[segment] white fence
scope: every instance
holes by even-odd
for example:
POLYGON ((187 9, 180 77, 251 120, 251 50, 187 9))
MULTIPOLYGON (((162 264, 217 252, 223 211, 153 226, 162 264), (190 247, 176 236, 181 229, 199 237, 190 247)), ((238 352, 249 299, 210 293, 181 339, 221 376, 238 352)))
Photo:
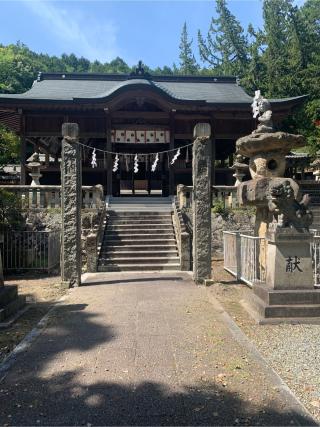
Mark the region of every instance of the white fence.
POLYGON ((263 238, 255 237, 240 231, 223 231, 224 243, 224 268, 236 277, 238 280, 247 283, 250 287, 255 282, 263 282, 265 279, 265 242, 263 238))
POLYGON ((320 236, 318 230, 314 235, 312 245, 311 244, 312 257, 314 276, 314 286, 320 288, 320 236))
POLYGON ((60 261, 60 232, 58 231, 49 232, 41 231, 9 231, 4 233, 4 237, 3 241, 0 245, 3 262, 3 267, 4 271, 33 270, 43 270, 49 272, 53 269, 59 267, 60 261))
MULTIPOLYGON (((266 240, 263 238, 252 236, 239 231, 223 231, 224 241, 224 268, 239 280, 251 286, 257 282, 264 282, 266 278, 266 240)), ((314 287, 320 287, 320 232, 316 230, 311 230, 313 237, 310 248, 311 252, 314 276, 314 287)))

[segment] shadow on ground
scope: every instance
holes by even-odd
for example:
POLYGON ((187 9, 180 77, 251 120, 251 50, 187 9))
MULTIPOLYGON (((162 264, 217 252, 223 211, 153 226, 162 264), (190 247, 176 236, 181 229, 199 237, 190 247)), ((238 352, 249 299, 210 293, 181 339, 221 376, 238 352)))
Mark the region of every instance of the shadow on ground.
MULTIPOLYGON (((86 304, 69 304, 57 308, 45 330, 9 370, 0 385, 0 421, 2 425, 145 425, 314 425, 312 420, 293 411, 289 413, 274 411, 271 401, 269 407, 259 407, 231 392, 214 381, 178 385, 173 382, 168 386, 160 382, 135 380, 135 364, 128 363, 129 376, 124 378, 117 370, 117 361, 114 362, 111 372, 103 367, 104 357, 108 357, 109 346, 115 346, 118 337, 116 329, 110 325, 100 324, 99 314, 86 311, 86 304), (100 354, 100 366, 96 360, 100 354)), ((119 346, 119 353, 125 349, 119 346)))
POLYGON ((165 276, 162 278, 157 275, 157 277, 143 277, 145 276, 134 278, 127 278, 119 279, 109 279, 104 277, 100 280, 88 280, 83 283, 83 286, 108 285, 113 285, 118 284, 125 285, 129 285, 133 283, 142 285, 155 283, 156 284, 162 281, 164 282, 173 281, 173 282, 178 281, 183 281, 185 277, 177 276, 165 276))

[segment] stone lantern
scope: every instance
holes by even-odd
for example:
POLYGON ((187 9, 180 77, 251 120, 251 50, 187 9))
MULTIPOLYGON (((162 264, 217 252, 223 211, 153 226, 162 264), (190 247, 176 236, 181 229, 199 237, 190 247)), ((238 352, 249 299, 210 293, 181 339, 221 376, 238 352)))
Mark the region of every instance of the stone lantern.
POLYGON ((40 179, 42 176, 41 172, 40 174, 41 164, 39 158, 39 153, 35 152, 27 159, 26 169, 30 170, 29 174, 32 179, 31 186, 36 186, 40 185, 40 179))
POLYGON ((247 173, 249 169, 248 165, 244 163, 244 158, 241 154, 236 154, 235 161, 233 165, 232 165, 230 169, 234 170, 234 172, 233 176, 236 180, 234 186, 238 186, 242 183, 243 178, 247 173))
POLYGON ((247 181, 238 186, 238 196, 240 205, 253 205, 257 207, 255 230, 255 234, 261 237, 265 237, 270 223, 274 221, 274 216, 270 211, 269 206, 269 202, 272 198, 271 193, 273 187, 281 186, 285 181, 290 183, 295 198, 299 197, 299 186, 295 181, 289 178, 283 178, 286 166, 286 161, 285 156, 295 147, 300 147, 305 145, 305 138, 301 135, 295 135, 284 132, 275 132, 273 128, 271 107, 269 101, 261 97, 259 92, 257 101, 260 117, 258 117, 259 124, 256 130, 246 136, 239 138, 236 143, 237 152, 241 155, 249 158, 249 168, 252 180, 247 181))
POLYGON ((308 207, 310 200, 309 195, 300 196, 299 185, 292 179, 283 177, 286 165, 285 156, 295 147, 301 147, 305 145, 305 138, 301 135, 295 135, 273 130, 271 107, 269 101, 261 97, 258 90, 253 103, 254 118, 258 116, 259 125, 251 134, 238 139, 236 143, 237 153, 249 158, 249 168, 252 179, 238 185, 238 197, 239 205, 252 205, 257 207, 256 214, 255 234, 264 239, 259 239, 259 244, 254 248, 255 257, 254 264, 259 271, 259 276, 253 286, 253 293, 248 302, 249 311, 260 321, 264 323, 269 319, 273 322, 282 318, 298 319, 320 316, 320 291, 314 291, 312 262, 310 248, 312 236, 309 231, 313 218, 312 213, 308 207))

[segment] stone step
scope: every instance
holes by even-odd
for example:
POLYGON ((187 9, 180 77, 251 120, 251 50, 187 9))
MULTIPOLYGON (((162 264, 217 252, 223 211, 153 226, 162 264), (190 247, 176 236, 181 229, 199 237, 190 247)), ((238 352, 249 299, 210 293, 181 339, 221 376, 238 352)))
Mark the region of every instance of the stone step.
POLYGON ((0 309, 4 308, 7 305, 16 299, 18 294, 18 287, 16 286, 2 286, 4 287, 0 287, 0 309))
POLYGON ((158 264, 174 264, 179 263, 179 258, 176 256, 163 258, 148 256, 150 257, 135 257, 108 257, 106 258, 102 256, 99 260, 99 265, 120 265, 129 263, 133 265, 158 264))
POLYGON ((19 311, 26 303, 26 296, 22 295, 17 296, 17 297, 2 308, 0 310, 0 322, 4 322, 3 321, 19 311))
POLYGON ((147 228, 137 229, 134 228, 130 229, 124 229, 108 228, 105 231, 104 235, 107 236, 115 236, 113 235, 120 236, 141 235, 146 235, 150 234, 157 235, 168 235, 173 234, 173 227, 169 228, 170 227, 166 227, 162 228, 155 228, 145 229, 147 228))
POLYGON ((263 318, 269 319, 276 318, 288 318, 292 319, 297 318, 311 318, 320 316, 320 304, 292 304, 270 305, 266 304, 263 300, 256 295, 252 294, 250 297, 250 301, 254 308, 259 314, 263 318))
POLYGON ((172 231, 173 229, 173 225, 171 224, 131 224, 118 224, 110 223, 109 225, 108 223, 106 230, 107 232, 118 231, 131 231, 135 230, 138 231, 151 229, 154 230, 168 230, 172 231))
POLYGON ((124 233, 109 233, 105 234, 103 241, 103 244, 105 241, 116 240, 122 240, 120 241, 127 240, 125 241, 132 240, 139 240, 141 241, 161 239, 164 240, 174 240, 174 236, 173 233, 139 233, 140 234, 124 233))
POLYGON ((173 203, 172 202, 170 197, 152 196, 135 196, 129 197, 131 196, 128 196, 124 197, 110 197, 109 202, 109 203, 114 204, 132 204, 130 203, 139 204, 139 203, 146 204, 152 204, 156 203, 167 204, 173 203))
POLYGON ((180 270, 180 264, 172 219, 172 208, 171 199, 164 200, 161 198, 160 202, 154 199, 152 202, 143 198, 138 199, 132 197, 130 201, 128 198, 115 201, 111 200, 110 208, 108 212, 107 224, 105 229, 98 262, 98 271, 147 271, 180 270))
POLYGON ((270 306, 265 308, 265 318, 279 318, 286 317, 284 318, 315 317, 320 317, 320 304, 314 305, 300 305, 278 305, 270 306))
POLYGON ((142 252, 147 251, 148 254, 156 252, 166 252, 177 251, 177 247, 176 243, 169 244, 151 245, 149 243, 138 245, 134 244, 130 245, 119 245, 118 242, 115 244, 101 247, 101 253, 105 251, 123 252, 127 251, 129 253, 133 252, 137 252, 138 254, 142 252))
POLYGON ((115 213, 122 214, 127 213, 129 214, 134 213, 145 214, 149 212, 154 213, 154 211, 158 212, 160 214, 168 213, 172 212, 172 207, 170 206, 153 205, 151 206, 147 205, 149 206, 117 206, 112 207, 112 209, 115 213))
POLYGON ((170 212, 158 212, 160 211, 152 212, 154 211, 146 212, 130 212, 126 211, 122 212, 114 212, 109 211, 108 214, 109 214, 109 218, 114 219, 112 218, 123 219, 140 219, 148 219, 155 218, 153 219, 161 218, 165 219, 170 218, 170 220, 172 216, 170 212))
POLYGON ((305 304, 320 304, 320 289, 302 290, 276 290, 269 288, 264 285, 254 284, 253 289, 254 294, 263 300, 266 304, 271 305, 289 305, 296 304, 300 305, 305 304))
POLYGON ((152 218, 140 219, 117 219, 113 218, 108 221, 107 223, 113 225, 149 225, 150 223, 154 223, 164 225, 172 225, 172 221, 170 217, 164 219, 157 217, 153 219, 152 218))
POLYGON ((107 266, 98 264, 98 269, 97 267, 98 272, 103 272, 128 271, 142 271, 140 272, 149 271, 163 271, 167 270, 172 271, 179 271, 180 269, 180 264, 176 263, 178 264, 146 264, 142 266, 141 265, 129 264, 107 266))
POLYGON ((132 258, 149 257, 156 258, 154 257, 164 258, 168 256, 177 256, 178 254, 177 249, 156 251, 154 250, 146 250, 146 248, 143 250, 134 250, 130 251, 126 250, 115 250, 112 248, 107 248, 100 251, 100 258, 112 258, 117 257, 132 258))
MULTIPOLYGON (((150 247, 149 243, 147 243, 151 240, 139 239, 129 239, 109 238, 103 240, 101 247, 109 246, 114 244, 115 245, 123 246, 124 245, 136 246, 137 245, 142 245, 146 247, 150 247)), ((154 238, 152 239, 152 243, 156 243, 157 245, 161 245, 176 244, 176 240, 172 237, 173 238, 154 238)))

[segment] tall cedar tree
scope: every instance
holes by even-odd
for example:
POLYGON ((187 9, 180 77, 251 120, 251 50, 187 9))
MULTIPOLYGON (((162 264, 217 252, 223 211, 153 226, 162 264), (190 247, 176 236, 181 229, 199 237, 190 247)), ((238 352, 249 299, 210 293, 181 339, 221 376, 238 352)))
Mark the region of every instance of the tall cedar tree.
POLYGON ((184 74, 189 75, 197 74, 199 70, 199 66, 197 63, 193 53, 192 52, 192 46, 193 40, 189 40, 188 36, 187 25, 185 21, 182 29, 180 43, 179 47, 180 51, 179 55, 180 63, 180 73, 184 74))
POLYGON ((263 57, 266 69, 267 93, 264 95, 277 97, 282 96, 288 96, 291 76, 290 49, 289 43, 290 37, 290 27, 289 14, 292 4, 292 0, 264 0, 263 7, 264 29, 264 41, 266 48, 263 57))
POLYGON ((216 6, 217 18, 212 18, 209 30, 205 40, 199 29, 198 36, 198 41, 200 56, 203 62, 208 64, 214 68, 216 74, 225 75, 237 75, 242 76, 247 68, 248 62, 248 41, 240 22, 230 12, 226 4, 226 0, 216 0, 216 6))

